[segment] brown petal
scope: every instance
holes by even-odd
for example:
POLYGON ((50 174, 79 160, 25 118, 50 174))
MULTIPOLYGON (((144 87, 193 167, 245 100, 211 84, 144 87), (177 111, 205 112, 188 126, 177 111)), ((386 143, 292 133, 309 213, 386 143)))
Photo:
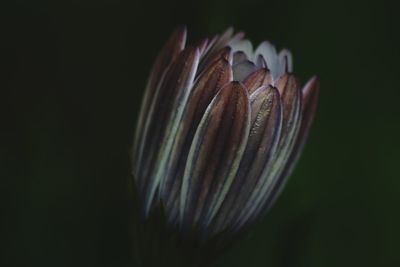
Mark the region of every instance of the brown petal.
POLYGON ((281 126, 282 112, 279 93, 276 88, 264 86, 258 89, 250 98, 251 106, 251 127, 248 142, 238 171, 231 188, 218 213, 214 227, 214 234, 228 227, 228 225, 233 225, 250 197, 262 174, 264 169, 270 167, 272 156, 276 149, 278 143, 281 126))
POLYGON ((238 82, 231 82, 220 91, 211 103, 201 121, 197 130, 191 146, 184 174, 181 194, 180 213, 180 217, 181 225, 185 227, 189 225, 200 227, 207 225, 214 216, 226 195, 235 176, 247 142, 250 126, 250 106, 247 92, 243 86, 238 82))
POLYGON ((303 98, 303 115, 302 126, 300 132, 300 134, 306 134, 311 126, 315 113, 316 110, 319 97, 319 87, 320 87, 318 78, 314 75, 307 83, 303 88, 302 90, 303 98))
POLYGON ((154 167, 157 161, 157 156, 161 148, 164 148, 164 142, 168 142, 170 136, 174 136, 176 130, 176 126, 179 121, 192 86, 199 59, 199 52, 197 48, 188 47, 182 52, 168 70, 161 86, 158 94, 153 96, 154 100, 147 118, 143 132, 145 137, 142 145, 143 149, 142 160, 140 163, 139 177, 144 180, 140 189, 146 195, 145 206, 145 211, 148 212, 154 197, 155 192, 160 181, 152 178, 154 178, 154 167))
POLYGON ((167 68, 176 58, 183 49, 186 41, 186 27, 180 27, 175 30, 161 50, 155 61, 145 90, 143 99, 136 128, 134 141, 133 158, 135 177, 139 180, 138 174, 139 162, 141 161, 141 157, 145 135, 143 131, 145 124, 145 122, 149 116, 150 108, 154 100, 154 95, 158 94, 157 92, 160 88, 160 84, 167 68))
POLYGON ((216 35, 211 38, 209 38, 209 42, 208 42, 206 47, 202 55, 204 58, 204 56, 209 54, 210 50, 211 48, 212 50, 212 46, 213 48, 215 44, 219 37, 220 36, 216 35))
POLYGON ((199 77, 190 94, 177 131, 173 139, 172 147, 167 151, 160 153, 161 157, 160 162, 162 164, 159 168, 159 175, 163 175, 163 181, 160 190, 162 197, 166 202, 166 210, 174 208, 173 204, 178 196, 178 192, 181 186, 182 178, 183 173, 190 147, 196 130, 201 119, 205 112, 207 107, 220 89, 232 79, 232 71, 230 65, 225 59, 222 58, 216 62, 199 77), (164 155, 168 152, 168 158, 164 155))
POLYGON ((307 83, 302 89, 303 105, 301 125, 294 147, 287 164, 271 194, 265 204, 266 205, 265 209, 267 210, 275 201, 277 197, 280 193, 292 171, 298 160, 308 136, 308 134, 312 124, 317 106, 319 95, 319 83, 318 78, 314 76, 307 83))
POLYGON ((207 48, 209 44, 209 42, 208 38, 204 38, 194 45, 196 47, 199 49, 200 56, 203 56, 206 51, 207 48))
POLYGON ((260 87, 272 84, 272 77, 269 71, 265 68, 256 71, 249 75, 243 82, 246 87, 248 90, 250 95, 260 87))
POLYGON ((212 54, 227 46, 228 42, 233 38, 234 29, 231 27, 224 31, 221 36, 219 36, 213 46, 212 48, 211 46, 209 53, 212 54))
POLYGON ((271 169, 266 169, 260 180, 261 184, 256 186, 252 196, 249 200, 248 205, 243 210, 238 221, 239 222, 235 227, 236 230, 244 225, 248 220, 252 220, 260 213, 272 191, 275 187, 278 180, 288 161, 294 146, 300 126, 301 118, 301 109, 302 103, 301 92, 296 76, 289 74, 285 74, 276 81, 276 85, 281 95, 282 104, 283 108, 282 127, 280 138, 277 149, 274 156, 274 161, 271 165, 271 169))
MULTIPOLYGON (((299 88, 299 84, 298 80, 294 75, 290 74, 285 74, 277 80, 275 84, 279 91, 282 97, 283 109, 283 124, 284 128, 282 134, 282 139, 285 139, 287 135, 291 134, 294 129, 293 124, 301 114, 300 115, 301 109, 301 91, 299 88)), ((287 140, 282 140, 283 143, 287 140)))
MULTIPOLYGON (((223 33, 219 37, 218 35, 214 37, 211 41, 211 44, 207 47, 207 51, 202 58, 200 64, 199 71, 203 70, 212 64, 221 57, 215 54, 220 54, 221 49, 225 49, 227 47, 228 43, 232 38, 234 31, 232 27, 230 27, 223 33)), ((231 50, 232 49, 229 49, 229 55, 231 50)), ((231 62, 231 59, 227 61, 231 62)))
POLYGON ((232 57, 231 48, 229 47, 224 47, 217 52, 215 53, 211 56, 207 58, 203 58, 200 63, 199 65, 198 72, 199 74, 203 72, 203 71, 207 69, 217 61, 218 61, 222 58, 227 60, 230 63, 232 63, 232 57))

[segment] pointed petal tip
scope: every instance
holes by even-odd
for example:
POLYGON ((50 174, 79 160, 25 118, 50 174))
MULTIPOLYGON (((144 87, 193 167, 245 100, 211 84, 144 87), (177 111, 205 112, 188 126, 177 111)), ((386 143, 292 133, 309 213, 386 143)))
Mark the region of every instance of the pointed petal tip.
POLYGON ((296 89, 300 91, 300 83, 299 79, 295 74, 291 73, 285 73, 275 80, 274 85, 276 87, 277 87, 281 95, 285 93, 286 90, 291 88, 296 89))
POLYGON ((280 94, 279 90, 275 87, 271 85, 262 85, 253 92, 250 96, 250 100, 252 100, 256 99, 260 97, 260 95, 265 95, 272 94, 270 95, 274 98, 280 99, 280 94))
POLYGON ((251 94, 260 87, 265 85, 269 85, 272 84, 272 77, 270 74, 269 70, 266 68, 262 68, 253 72, 253 73, 246 77, 246 78, 243 82, 249 92, 249 94, 251 94))
POLYGON ((181 45, 181 49, 183 49, 185 47, 187 38, 187 29, 186 25, 180 25, 176 27, 174 31, 171 35, 169 41, 173 43, 180 43, 181 45))
MULTIPOLYGON (((246 103, 250 101, 250 96, 246 87, 241 81, 233 80, 222 87, 221 91, 231 91, 231 93, 234 93, 241 97, 239 98, 247 99, 246 103), (232 92, 233 91, 235 92, 232 92)), ((225 94, 228 94, 228 92, 225 92, 225 94)))
POLYGON ((221 49, 220 57, 226 59, 231 65, 233 61, 233 59, 232 48, 228 46, 225 47, 221 49))
POLYGON ((178 33, 181 34, 186 34, 187 32, 187 26, 185 24, 181 24, 176 27, 174 32, 178 34, 178 33))
POLYGON ((308 85, 310 85, 310 87, 315 87, 316 90, 319 89, 319 77, 317 75, 313 75, 309 80, 307 83, 305 87, 308 85))
POLYGON ((312 123, 314 117, 317 109, 319 98, 320 89, 318 88, 320 87, 319 80, 317 76, 313 76, 306 84, 303 88, 302 90, 303 110, 303 120, 302 124, 304 125, 305 130, 302 130, 306 133, 304 135, 306 136, 312 123))
POLYGON ((304 86, 302 89, 302 92, 305 103, 306 102, 310 99, 318 99, 319 96, 320 84, 318 76, 314 75, 309 80, 304 86))
POLYGON ((237 89, 241 90, 239 89, 244 89, 244 86, 242 82, 240 81, 235 80, 230 82, 230 87, 235 88, 233 89, 237 89))

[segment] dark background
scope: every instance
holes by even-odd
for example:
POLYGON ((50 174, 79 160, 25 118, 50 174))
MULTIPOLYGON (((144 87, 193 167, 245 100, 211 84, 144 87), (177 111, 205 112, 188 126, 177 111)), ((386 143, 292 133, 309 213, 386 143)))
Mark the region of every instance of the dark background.
POLYGON ((314 0, 290 1, 228 0, 136 2, 135 1, 98 1, 15 1, 1 4, 0 39, 1 88, 0 101, 0 150, 1 206, 0 266, 132 266, 130 227, 130 202, 126 182, 129 172, 129 152, 139 103, 151 64, 161 46, 177 24, 187 23, 191 40, 221 31, 231 25, 246 32, 248 37, 257 43, 266 38, 280 47, 289 47, 294 55, 295 70, 304 82, 313 74, 318 74, 321 81, 321 98, 316 120, 308 143, 297 168, 278 202, 249 238, 238 245, 221 259, 218 266, 284 266, 309 267, 400 266, 400 233, 399 120, 399 24, 397 7, 384 1, 326 1, 314 0))

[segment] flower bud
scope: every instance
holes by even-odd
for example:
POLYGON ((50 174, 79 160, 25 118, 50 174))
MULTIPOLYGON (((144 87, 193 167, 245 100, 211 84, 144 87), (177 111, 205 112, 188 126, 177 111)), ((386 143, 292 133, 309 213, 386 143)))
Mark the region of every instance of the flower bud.
POLYGON ((234 34, 231 28, 219 36, 203 40, 194 45, 186 45, 186 30, 183 26, 175 31, 162 49, 155 62, 145 91, 135 134, 133 152, 133 174, 139 202, 141 216, 144 221, 148 220, 153 212, 161 209, 164 226, 181 240, 191 239, 197 244, 205 244, 211 240, 220 245, 233 239, 250 226, 270 208, 281 191, 297 160, 302 149, 313 119, 317 104, 319 88, 318 80, 314 77, 302 89, 296 76, 292 73, 293 65, 291 53, 285 49, 279 52, 268 42, 263 42, 255 49, 242 33, 234 34))

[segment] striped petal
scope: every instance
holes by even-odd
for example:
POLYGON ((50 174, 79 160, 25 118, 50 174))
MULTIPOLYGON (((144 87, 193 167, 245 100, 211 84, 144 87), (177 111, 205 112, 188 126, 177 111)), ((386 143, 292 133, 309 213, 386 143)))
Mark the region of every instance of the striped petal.
POLYGON ((139 180, 138 169, 140 166, 141 159, 144 148, 144 140, 148 132, 148 128, 145 127, 146 121, 148 121, 149 116, 151 117, 154 112, 156 97, 160 94, 159 90, 161 89, 160 85, 162 81, 166 71, 171 63, 175 60, 178 55, 183 49, 185 45, 187 32, 185 27, 181 27, 174 32, 161 50, 160 54, 157 57, 151 71, 149 80, 146 87, 140 111, 134 139, 133 158, 134 167, 133 168, 135 178, 139 180))
POLYGON ((196 47, 200 50, 199 51, 200 56, 203 56, 206 51, 207 48, 209 44, 209 42, 208 38, 205 38, 201 40, 194 45, 196 47))
POLYGON ((215 52, 226 46, 230 40, 231 40, 234 33, 234 29, 231 27, 229 27, 226 31, 225 30, 217 40, 212 48, 213 51, 213 48, 215 52))
POLYGON ((139 185, 141 192, 145 195, 144 204, 144 214, 148 213, 155 197, 155 193, 160 182, 159 178, 155 172, 158 160, 166 155, 165 153, 170 145, 171 139, 176 133, 177 127, 193 83, 199 59, 199 53, 198 49, 188 47, 181 53, 166 74, 158 96, 154 104, 154 113, 147 120, 149 132, 145 139, 144 146, 145 148, 140 166, 139 177, 142 177, 144 181, 139 185))
POLYGON ((267 86, 272 84, 272 77, 270 73, 267 69, 263 68, 256 71, 250 74, 243 82, 246 88, 247 88, 250 95, 256 91, 258 89, 263 86, 267 86))
POLYGON ((179 123, 179 126, 173 139, 172 144, 168 151, 168 157, 165 153, 161 153, 164 157, 160 159, 161 164, 157 173, 164 178, 160 190, 165 205, 168 212, 169 220, 173 221, 176 217, 178 213, 178 207, 175 203, 177 202, 179 190, 181 186, 184 169, 189 151, 194 135, 202 117, 205 112, 207 107, 220 89, 232 79, 232 71, 229 62, 222 58, 216 62, 199 77, 190 93, 183 115, 179 123))
POLYGON ((262 175, 260 182, 256 187, 251 198, 249 199, 247 207, 243 211, 238 221, 239 223, 234 226, 236 230, 242 227, 246 222, 250 221, 257 216, 267 200, 285 166, 293 148, 299 128, 301 117, 301 108, 302 98, 297 79, 292 75, 285 74, 279 78, 276 84, 281 96, 283 109, 282 126, 279 143, 270 168, 265 169, 265 171, 262 175))
POLYGON ((298 135, 295 142, 293 150, 287 163, 285 168, 282 173, 277 183, 265 204, 264 210, 268 210, 273 204, 283 188, 286 183, 287 178, 289 177, 293 170, 293 169, 297 162, 302 151, 314 118, 315 112, 316 112, 319 95, 319 83, 317 77, 312 77, 302 89, 303 107, 301 124, 298 135))
POLYGON ((202 68, 211 63, 212 65, 213 61, 209 59, 214 57, 215 54, 220 52, 220 50, 226 47, 228 43, 232 38, 232 36, 234 32, 233 28, 229 27, 221 36, 217 36, 212 40, 212 44, 207 48, 207 51, 200 63, 200 70, 204 70, 202 68))
POLYGON ((224 47, 217 52, 215 53, 211 56, 207 58, 203 58, 200 63, 199 65, 198 72, 200 74, 222 58, 227 60, 230 63, 232 63, 232 57, 231 48, 229 47, 224 47))
POLYGON ((152 68, 139 115, 133 144, 133 173, 143 217, 149 220, 156 207, 162 207, 168 229, 180 228, 182 237, 194 237, 193 241, 214 241, 222 246, 239 231, 245 229, 266 212, 278 197, 300 154, 312 123, 318 99, 319 87, 317 79, 313 77, 301 91, 296 77, 291 74, 293 69, 292 55, 289 50, 283 49, 278 53, 274 45, 268 42, 261 43, 254 52, 251 42, 244 38, 244 33, 234 33, 231 27, 221 35, 203 39, 184 50, 187 30, 183 27, 177 29, 164 46, 152 68))
POLYGON ((282 120, 282 111, 280 98, 278 90, 270 86, 265 86, 258 89, 250 98, 251 108, 251 127, 248 142, 241 161, 240 166, 232 186, 219 211, 213 227, 214 233, 218 233, 230 225, 234 224, 242 210, 246 205, 265 168, 269 168, 278 143, 282 120))
POLYGON ((246 145, 250 128, 250 107, 248 95, 246 89, 238 82, 231 82, 220 91, 214 99, 208 108, 200 123, 191 146, 184 174, 181 193, 180 214, 180 221, 182 227, 194 228, 207 226, 215 215, 227 193, 235 176, 246 145))

